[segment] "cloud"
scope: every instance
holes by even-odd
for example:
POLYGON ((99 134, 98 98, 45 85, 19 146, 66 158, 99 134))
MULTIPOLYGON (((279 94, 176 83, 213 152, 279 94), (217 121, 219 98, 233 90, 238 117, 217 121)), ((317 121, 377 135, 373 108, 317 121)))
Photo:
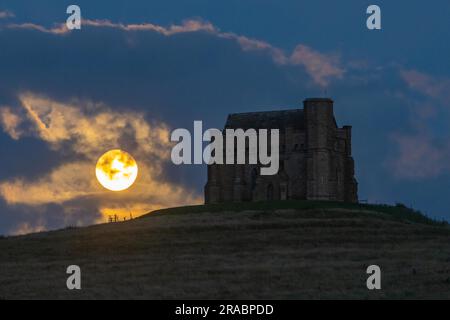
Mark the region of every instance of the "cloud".
POLYGON ((42 206, 52 204, 64 205, 69 202, 84 199, 94 201, 99 205, 97 212, 92 212, 92 220, 97 222, 99 212, 105 215, 113 213, 128 216, 130 212, 135 216, 160 208, 188 204, 200 204, 203 198, 194 191, 187 190, 181 186, 166 182, 159 172, 155 172, 149 161, 145 159, 138 163, 140 170, 140 174, 136 183, 129 189, 118 194, 114 194, 101 188, 94 175, 95 162, 83 161, 66 163, 56 168, 46 175, 34 181, 28 181, 23 177, 0 183, 0 194, 9 205, 42 206))
POLYGON ((439 78, 433 77, 425 73, 414 70, 401 70, 400 74, 402 78, 410 88, 414 90, 432 98, 437 99, 445 103, 450 103, 450 79, 444 78, 439 78))
MULTIPOLYGON (((166 28, 166 27, 161 26, 149 23, 133 24, 114 23, 108 20, 96 20, 82 19, 82 26, 86 26, 98 28, 110 28, 125 31, 133 31, 137 32, 142 31, 150 31, 159 33, 164 35, 169 36, 181 33, 194 32, 199 32, 201 31, 213 33, 218 33, 218 30, 210 23, 199 20, 187 20, 181 25, 172 25, 166 28)), ((10 24, 6 27, 13 29, 23 29, 34 30, 46 33, 49 33, 57 35, 64 35, 71 32, 64 23, 60 24, 56 24, 50 28, 32 23, 23 23, 19 24, 10 24)))
POLYGON ((397 133, 392 135, 392 140, 396 143, 397 151, 389 161, 392 171, 396 177, 406 179, 430 179, 450 171, 450 164, 448 160, 450 157, 450 143, 444 144, 440 144, 437 142, 425 132, 418 132, 413 134, 401 134, 397 133))
POLYGON ((23 133, 20 127, 22 121, 23 120, 8 107, 0 107, 0 124, 3 128, 5 132, 9 134, 14 140, 18 140, 22 134, 23 133))
MULTIPOLYGON (((81 26, 96 28, 107 28, 129 32, 155 32, 168 37, 183 33, 203 32, 223 39, 227 39, 236 42, 241 48, 245 52, 259 51, 267 54, 271 57, 274 63, 281 66, 303 66, 315 84, 324 87, 328 86, 332 79, 341 79, 346 71, 340 64, 339 58, 335 55, 328 55, 317 51, 303 44, 299 44, 294 50, 291 55, 287 55, 281 48, 278 48, 265 41, 251 38, 230 32, 223 32, 219 29, 209 22, 198 20, 186 20, 180 25, 171 25, 166 27, 150 23, 132 24, 115 23, 108 20, 94 20, 84 19, 81 26)), ((58 35, 65 35, 71 32, 63 23, 50 28, 30 23, 24 23, 22 24, 10 24, 6 27, 14 29, 28 29, 58 35)))
POLYGON ((389 136, 396 149, 387 162, 391 170, 397 178, 410 179, 431 179, 450 172, 450 129, 447 125, 450 121, 450 78, 438 78, 416 70, 400 70, 400 77, 412 92, 403 92, 399 97, 409 105, 409 120, 411 128, 407 130, 398 129, 389 136), (413 93, 418 93, 422 96, 418 98, 413 93))
POLYGON ((345 70, 339 66, 339 60, 336 56, 331 56, 320 53, 304 45, 297 45, 289 60, 291 64, 298 65, 303 65, 306 69, 308 73, 316 83, 324 87, 326 87, 329 83, 330 79, 335 78, 339 79, 343 77, 345 70))
MULTIPOLYGON (((162 159, 168 156, 169 129, 164 123, 158 123, 151 124, 146 121, 142 113, 126 111, 122 112, 114 111, 105 105, 88 101, 74 101, 73 104, 62 103, 31 93, 19 94, 20 104, 26 112, 26 116, 31 125, 33 134, 49 144, 53 149, 57 150, 68 144, 73 152, 83 155, 90 159, 96 159, 105 151, 119 145, 124 145, 132 146, 145 156, 162 159)), ((19 124, 26 119, 20 119, 18 114, 12 114, 10 109, 0 109, 0 114, 8 114, 17 121, 5 124, 5 131, 13 133, 19 129, 13 123, 19 124)))
POLYGON ((332 78, 343 78, 344 70, 340 65, 338 57, 324 54, 317 51, 303 44, 298 45, 294 50, 290 56, 287 56, 282 49, 276 47, 265 41, 250 38, 230 32, 222 32, 209 22, 204 22, 200 20, 187 20, 181 25, 173 25, 167 28, 152 24, 130 24, 128 25, 113 23, 107 20, 98 21, 94 20, 89 20, 85 22, 88 26, 117 28, 128 31, 155 31, 165 35, 170 36, 178 33, 203 31, 213 34, 221 38, 229 39, 237 42, 244 51, 262 51, 268 53, 276 64, 283 65, 303 65, 315 83, 326 87, 332 78))
POLYGON ((6 10, 0 10, 0 19, 4 19, 11 18, 15 17, 14 13, 10 11, 6 10))
POLYGON ((268 53, 275 63, 281 65, 285 65, 289 64, 289 59, 286 55, 282 49, 273 46, 267 42, 261 40, 253 39, 233 33, 216 33, 219 37, 232 40, 237 42, 244 51, 260 51, 268 53))
POLYGON ((24 116, 18 111, 14 114, 9 107, 0 109, 0 114, 16 120, 12 122, 2 122, 5 131, 14 139, 21 139, 26 134, 19 134, 18 125, 27 122, 30 128, 26 133, 44 141, 55 151, 72 154, 66 161, 49 172, 31 181, 24 177, 18 177, 0 182, 0 196, 10 205, 23 205, 35 207, 57 204, 71 208, 70 202, 84 199, 95 202, 97 206, 97 212, 92 212, 92 221, 98 221, 98 215, 113 210, 120 212, 132 212, 136 216, 156 208, 195 203, 199 203, 202 199, 198 194, 179 185, 166 181, 162 165, 168 161, 171 145, 169 141, 169 128, 163 123, 150 123, 145 120, 143 114, 125 110, 121 112, 111 110, 107 105, 85 101, 74 101, 70 103, 63 103, 32 93, 19 94, 20 105, 25 111, 24 116), (137 160, 140 173, 135 185, 128 190, 114 195, 100 186, 95 177, 95 165, 98 157, 109 149, 121 148, 131 153, 137 160))
POLYGON ((47 28, 43 26, 37 24, 31 23, 22 23, 20 24, 8 24, 7 27, 13 29, 19 29, 32 30, 41 32, 46 33, 63 35, 71 31, 65 26, 67 25, 63 24, 59 24, 52 28, 47 28))
POLYGON ((44 205, 50 203, 61 204, 81 197, 92 196, 99 192, 92 174, 94 164, 84 161, 64 164, 51 171, 51 173, 34 181, 29 181, 25 178, 18 178, 0 183, 0 194, 8 204, 16 205, 23 204, 33 206, 44 205))
POLYGON ((83 20, 83 25, 94 27, 104 27, 118 29, 126 31, 152 31, 160 33, 166 36, 169 36, 181 33, 192 32, 200 32, 200 31, 212 33, 219 34, 218 29, 210 23, 200 20, 196 20, 190 19, 186 20, 180 25, 172 25, 168 27, 164 27, 150 23, 133 24, 129 24, 115 23, 108 20, 88 20, 83 20))
POLYGON ((16 236, 23 235, 31 233, 35 233, 45 231, 46 229, 44 225, 38 224, 39 225, 32 224, 28 222, 25 222, 21 223, 16 227, 10 231, 10 234, 16 236))

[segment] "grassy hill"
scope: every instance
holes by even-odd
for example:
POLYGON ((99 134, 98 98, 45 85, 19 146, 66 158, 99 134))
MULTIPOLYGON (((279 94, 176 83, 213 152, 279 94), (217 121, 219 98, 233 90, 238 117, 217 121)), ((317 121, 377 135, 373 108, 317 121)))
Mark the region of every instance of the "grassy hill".
POLYGON ((403 206, 382 206, 303 201, 285 201, 281 202, 250 203, 183 207, 156 211, 132 221, 105 224, 82 228, 69 228, 62 230, 0 239, 0 299, 27 298, 60 298, 77 299, 84 298, 215 299, 233 299, 237 298, 258 299, 320 299, 439 298, 450 299, 450 228, 403 206), (82 291, 70 291, 66 289, 66 267, 73 263, 82 268, 82 291), (369 291, 366 287, 366 267, 372 264, 380 265, 382 272, 382 291, 369 291))

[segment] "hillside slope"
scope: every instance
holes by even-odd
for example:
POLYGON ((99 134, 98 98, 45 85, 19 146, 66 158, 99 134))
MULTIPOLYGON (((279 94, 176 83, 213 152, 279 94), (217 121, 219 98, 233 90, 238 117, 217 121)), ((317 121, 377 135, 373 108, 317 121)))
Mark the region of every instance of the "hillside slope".
POLYGON ((311 205, 308 201, 283 203, 233 205, 229 207, 201 206, 162 210, 128 222, 114 223, 0 239, 0 299, 27 298, 67 298, 71 299, 88 298, 210 299, 261 298, 265 299, 346 298, 441 298, 450 299, 450 228, 434 224, 422 217, 398 213, 388 206, 384 211, 368 206, 342 207, 328 203, 311 205), (82 291, 70 291, 66 289, 66 267, 73 263, 82 268, 82 291), (366 267, 372 264, 378 264, 382 270, 382 291, 369 291, 366 287, 366 267))

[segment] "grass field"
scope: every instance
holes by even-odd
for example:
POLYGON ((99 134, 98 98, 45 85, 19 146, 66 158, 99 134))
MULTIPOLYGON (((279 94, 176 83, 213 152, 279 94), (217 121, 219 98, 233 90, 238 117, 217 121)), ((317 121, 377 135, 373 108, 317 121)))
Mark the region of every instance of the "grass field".
POLYGON ((402 206, 382 206, 302 201, 285 201, 280 202, 195 206, 160 210, 131 221, 55 231, 0 239, 0 299, 28 298, 37 299, 108 299, 239 299, 378 299, 382 298, 405 299, 439 298, 450 299, 450 228, 402 206), (382 291, 369 291, 366 287, 366 267, 372 264, 380 265, 382 272, 382 291), (66 267, 72 264, 80 265, 82 272, 82 290, 69 291, 66 287, 66 267))

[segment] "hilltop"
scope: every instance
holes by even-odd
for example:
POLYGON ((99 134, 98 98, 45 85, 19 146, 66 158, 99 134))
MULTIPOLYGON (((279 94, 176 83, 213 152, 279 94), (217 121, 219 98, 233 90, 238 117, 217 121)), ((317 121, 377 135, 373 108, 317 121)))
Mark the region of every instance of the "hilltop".
POLYGON ((0 239, 0 299, 25 298, 57 298, 79 299, 84 298, 213 299, 302 299, 357 298, 368 299, 391 298, 450 298, 450 228, 403 206, 382 206, 304 201, 284 201, 257 203, 236 203, 221 205, 193 206, 159 210, 130 221, 54 231, 0 239), (66 267, 73 263, 82 268, 82 291, 70 291, 66 289, 66 267), (366 287, 366 267, 372 264, 378 264, 382 270, 382 291, 369 291, 366 287))

